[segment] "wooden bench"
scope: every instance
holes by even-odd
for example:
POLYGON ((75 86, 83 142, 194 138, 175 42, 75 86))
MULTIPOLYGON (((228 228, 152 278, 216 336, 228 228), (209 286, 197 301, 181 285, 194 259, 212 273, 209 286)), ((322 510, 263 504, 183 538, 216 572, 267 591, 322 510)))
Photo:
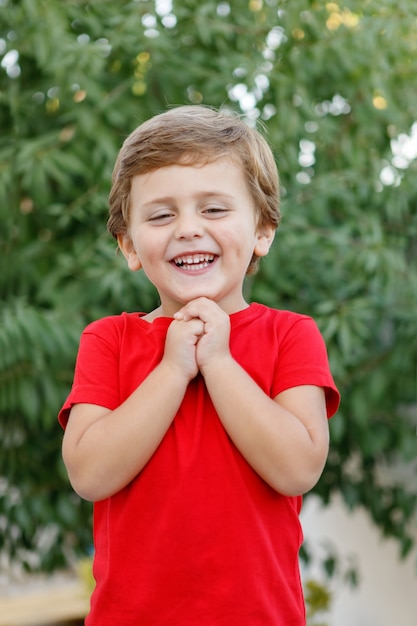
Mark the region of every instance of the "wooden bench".
POLYGON ((78 620, 82 623, 89 609, 89 595, 81 581, 74 580, 51 586, 46 585, 38 589, 24 592, 19 590, 15 594, 0 598, 0 626, 50 626, 78 620))

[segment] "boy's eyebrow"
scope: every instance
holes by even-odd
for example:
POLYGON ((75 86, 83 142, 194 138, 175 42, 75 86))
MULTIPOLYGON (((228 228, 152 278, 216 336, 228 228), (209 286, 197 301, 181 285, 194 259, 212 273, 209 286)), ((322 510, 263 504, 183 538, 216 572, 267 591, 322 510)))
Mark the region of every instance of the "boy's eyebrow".
MULTIPOLYGON (((233 195, 226 192, 220 191, 205 191, 196 193, 193 197, 197 199, 206 198, 222 198, 231 200, 235 197, 233 195)), ((172 196, 167 195, 165 196, 157 197, 141 205, 144 208, 151 208, 156 205, 172 203, 176 199, 172 196)))

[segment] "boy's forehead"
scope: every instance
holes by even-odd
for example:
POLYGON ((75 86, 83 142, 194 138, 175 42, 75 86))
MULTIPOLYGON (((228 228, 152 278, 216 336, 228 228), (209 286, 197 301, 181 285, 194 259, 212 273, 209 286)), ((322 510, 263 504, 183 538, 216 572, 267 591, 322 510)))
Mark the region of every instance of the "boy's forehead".
POLYGON ((178 166, 202 168, 208 165, 216 163, 219 161, 226 163, 227 161, 241 169, 244 173, 244 168, 240 159, 236 157, 236 155, 226 152, 220 152, 212 155, 205 153, 198 152, 195 153, 191 152, 184 153, 179 159, 168 160, 156 166, 152 163, 143 163, 136 173, 132 175, 132 179, 137 176, 149 174, 156 171, 178 166))
POLYGON ((252 204, 251 193, 242 165, 227 157, 223 157, 210 161, 206 160, 195 163, 183 162, 152 169, 146 172, 137 174, 131 179, 131 199, 133 203, 137 202, 143 207, 156 204, 170 200, 184 198, 228 198, 233 202, 249 200, 252 204))

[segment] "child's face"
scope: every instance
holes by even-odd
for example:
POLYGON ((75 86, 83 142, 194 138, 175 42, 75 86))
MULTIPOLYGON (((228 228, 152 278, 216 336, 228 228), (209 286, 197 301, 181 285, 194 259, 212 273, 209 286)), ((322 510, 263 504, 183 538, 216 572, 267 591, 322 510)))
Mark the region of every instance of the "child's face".
POLYGON ((198 297, 204 296, 215 301, 229 314, 240 310, 246 306, 242 293, 243 280, 253 253, 264 257, 273 241, 274 228, 263 228, 261 232, 257 228, 254 204, 246 184, 242 168, 229 158, 222 158, 202 166, 172 165, 134 177, 131 186, 131 206, 128 234, 119 236, 119 244, 132 271, 142 268, 159 293, 163 315, 171 316, 185 304, 198 297))

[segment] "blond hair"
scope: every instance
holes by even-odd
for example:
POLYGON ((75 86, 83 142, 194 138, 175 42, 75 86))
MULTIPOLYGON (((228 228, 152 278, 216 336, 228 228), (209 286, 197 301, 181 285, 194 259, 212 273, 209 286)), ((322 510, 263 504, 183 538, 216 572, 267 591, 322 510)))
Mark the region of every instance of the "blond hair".
MULTIPOLYGON (((173 108, 146 121, 135 129, 125 140, 119 153, 114 167, 109 202, 110 209, 107 226, 110 233, 114 238, 128 231, 129 220, 131 181, 134 176, 175 164, 190 165, 205 164, 222 157, 229 157, 242 167, 249 190, 254 202, 258 228, 269 226, 277 228, 280 220, 279 199, 279 182, 277 169, 271 149, 261 134, 249 126, 235 115, 215 110, 205 106, 187 105, 173 108)), ((258 260, 255 255, 248 269, 248 273, 253 273, 257 267, 258 260)))

